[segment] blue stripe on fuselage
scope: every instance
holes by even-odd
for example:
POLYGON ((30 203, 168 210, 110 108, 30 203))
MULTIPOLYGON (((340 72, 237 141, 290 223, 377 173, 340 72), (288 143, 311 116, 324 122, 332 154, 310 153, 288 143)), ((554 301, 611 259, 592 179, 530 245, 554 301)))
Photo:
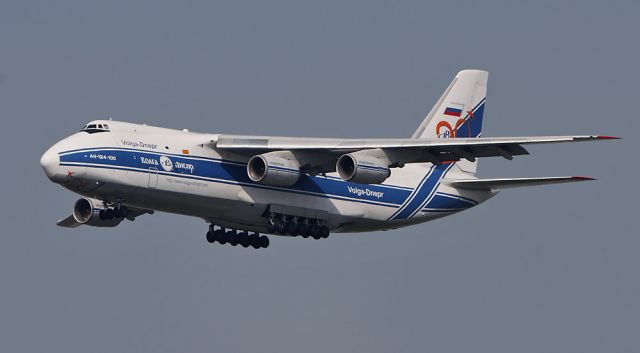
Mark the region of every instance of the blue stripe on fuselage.
MULTIPOLYGON (((381 206, 398 208, 403 205, 392 218, 401 219, 414 215, 436 190, 440 180, 444 175, 447 165, 432 166, 417 188, 412 188, 381 184, 379 185, 354 183, 335 178, 302 174, 300 180, 291 187, 274 187, 253 182, 248 177, 246 171, 246 163, 192 155, 187 156, 124 148, 103 147, 60 152, 59 156, 61 165, 127 170, 136 172, 147 173, 151 167, 158 170, 158 174, 206 181, 240 185, 263 189, 330 198, 381 206), (173 170, 165 171, 160 163, 160 156, 167 156, 173 164, 173 170), (360 190, 357 195, 353 190, 360 190)), ((430 201, 426 208, 432 208, 430 201)))
POLYGON ((412 217, 416 213, 428 202, 439 184, 439 182, 444 175, 450 168, 453 164, 439 164, 441 165, 436 165, 432 168, 432 172, 428 175, 425 181, 420 185, 415 193, 415 196, 398 212, 389 219, 404 219, 412 217))
POLYGON ((106 167, 132 169, 141 172, 147 172, 149 168, 156 168, 162 174, 195 179, 215 179, 244 185, 259 188, 301 193, 325 194, 329 197, 334 196, 362 202, 391 207, 397 207, 403 203, 412 190, 381 185, 359 184, 331 178, 302 174, 300 180, 291 187, 271 187, 251 181, 247 176, 245 163, 198 157, 162 154, 147 151, 112 148, 95 149, 63 152, 59 154, 61 165, 84 165, 90 167, 106 167), (160 160, 160 156, 167 156, 173 164, 173 169, 169 171, 163 170, 160 160), (350 191, 349 186, 353 191, 362 190, 358 194, 350 191))

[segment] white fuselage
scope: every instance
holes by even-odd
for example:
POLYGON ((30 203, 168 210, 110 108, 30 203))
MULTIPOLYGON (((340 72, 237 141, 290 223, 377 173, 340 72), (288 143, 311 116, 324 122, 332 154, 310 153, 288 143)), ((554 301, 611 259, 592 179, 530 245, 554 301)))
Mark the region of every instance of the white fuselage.
POLYGON ((354 183, 342 180, 335 174, 311 176, 304 174, 295 185, 288 187, 269 186, 251 181, 247 176, 246 165, 250 156, 230 154, 214 147, 218 135, 196 133, 114 121, 103 121, 111 127, 110 131, 95 133, 80 132, 66 138, 51 147, 42 158, 43 167, 50 179, 81 195, 109 202, 120 202, 131 207, 195 216, 224 227, 264 232, 266 223, 265 212, 270 207, 287 207, 308 212, 321 212, 326 218, 328 227, 334 232, 355 232, 390 229, 423 222, 442 217, 474 206, 493 196, 495 192, 462 190, 451 187, 446 181, 460 177, 470 178, 453 164, 434 165, 427 163, 409 164, 402 168, 394 168, 391 175, 383 184, 375 185, 354 183))

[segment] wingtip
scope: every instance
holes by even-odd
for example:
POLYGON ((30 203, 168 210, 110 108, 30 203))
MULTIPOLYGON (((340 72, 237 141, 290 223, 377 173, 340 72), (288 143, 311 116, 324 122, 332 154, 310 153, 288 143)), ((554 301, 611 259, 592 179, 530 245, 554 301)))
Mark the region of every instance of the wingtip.
POLYGON ((570 177, 574 180, 579 181, 585 181, 598 180, 596 179, 591 177, 581 176, 574 176, 570 177))
POLYGON ((612 136, 603 135, 599 135, 595 137, 598 139, 621 139, 620 137, 612 136))

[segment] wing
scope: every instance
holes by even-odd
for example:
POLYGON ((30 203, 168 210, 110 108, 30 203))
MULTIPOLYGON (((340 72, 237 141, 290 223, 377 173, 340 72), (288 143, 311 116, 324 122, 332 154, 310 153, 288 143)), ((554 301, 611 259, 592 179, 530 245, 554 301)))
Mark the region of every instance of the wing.
POLYGON ((524 145, 589 141, 608 139, 617 139, 616 137, 596 135, 517 137, 478 138, 422 139, 405 138, 399 139, 340 139, 318 138, 300 138, 230 135, 219 135, 217 140, 212 141, 212 146, 218 149, 245 155, 251 155, 268 152, 279 151, 304 151, 338 155, 364 150, 379 150, 397 155, 403 164, 425 162, 440 163, 446 161, 456 161, 462 158, 473 161, 477 158, 500 156, 509 159, 516 155, 524 155, 529 154, 524 145))
POLYGON ((476 190, 486 190, 512 188, 530 186, 554 184, 594 180, 593 178, 572 176, 567 176, 565 177, 549 177, 527 178, 510 178, 488 179, 474 179, 450 181, 449 184, 457 188, 476 190))

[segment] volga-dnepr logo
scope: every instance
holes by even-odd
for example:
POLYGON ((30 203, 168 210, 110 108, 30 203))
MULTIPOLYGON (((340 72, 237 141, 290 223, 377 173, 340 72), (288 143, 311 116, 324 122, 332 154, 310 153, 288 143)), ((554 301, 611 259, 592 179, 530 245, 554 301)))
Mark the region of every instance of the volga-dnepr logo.
POLYGON ((383 197, 384 196, 384 192, 376 191, 371 190, 367 188, 364 189, 352 186, 347 186, 348 191, 351 193, 356 195, 360 197, 364 195, 378 198, 378 199, 383 197))
POLYGON ((173 170, 173 163, 169 157, 162 155, 159 160, 160 160, 160 164, 161 166, 164 170, 169 172, 173 170))

